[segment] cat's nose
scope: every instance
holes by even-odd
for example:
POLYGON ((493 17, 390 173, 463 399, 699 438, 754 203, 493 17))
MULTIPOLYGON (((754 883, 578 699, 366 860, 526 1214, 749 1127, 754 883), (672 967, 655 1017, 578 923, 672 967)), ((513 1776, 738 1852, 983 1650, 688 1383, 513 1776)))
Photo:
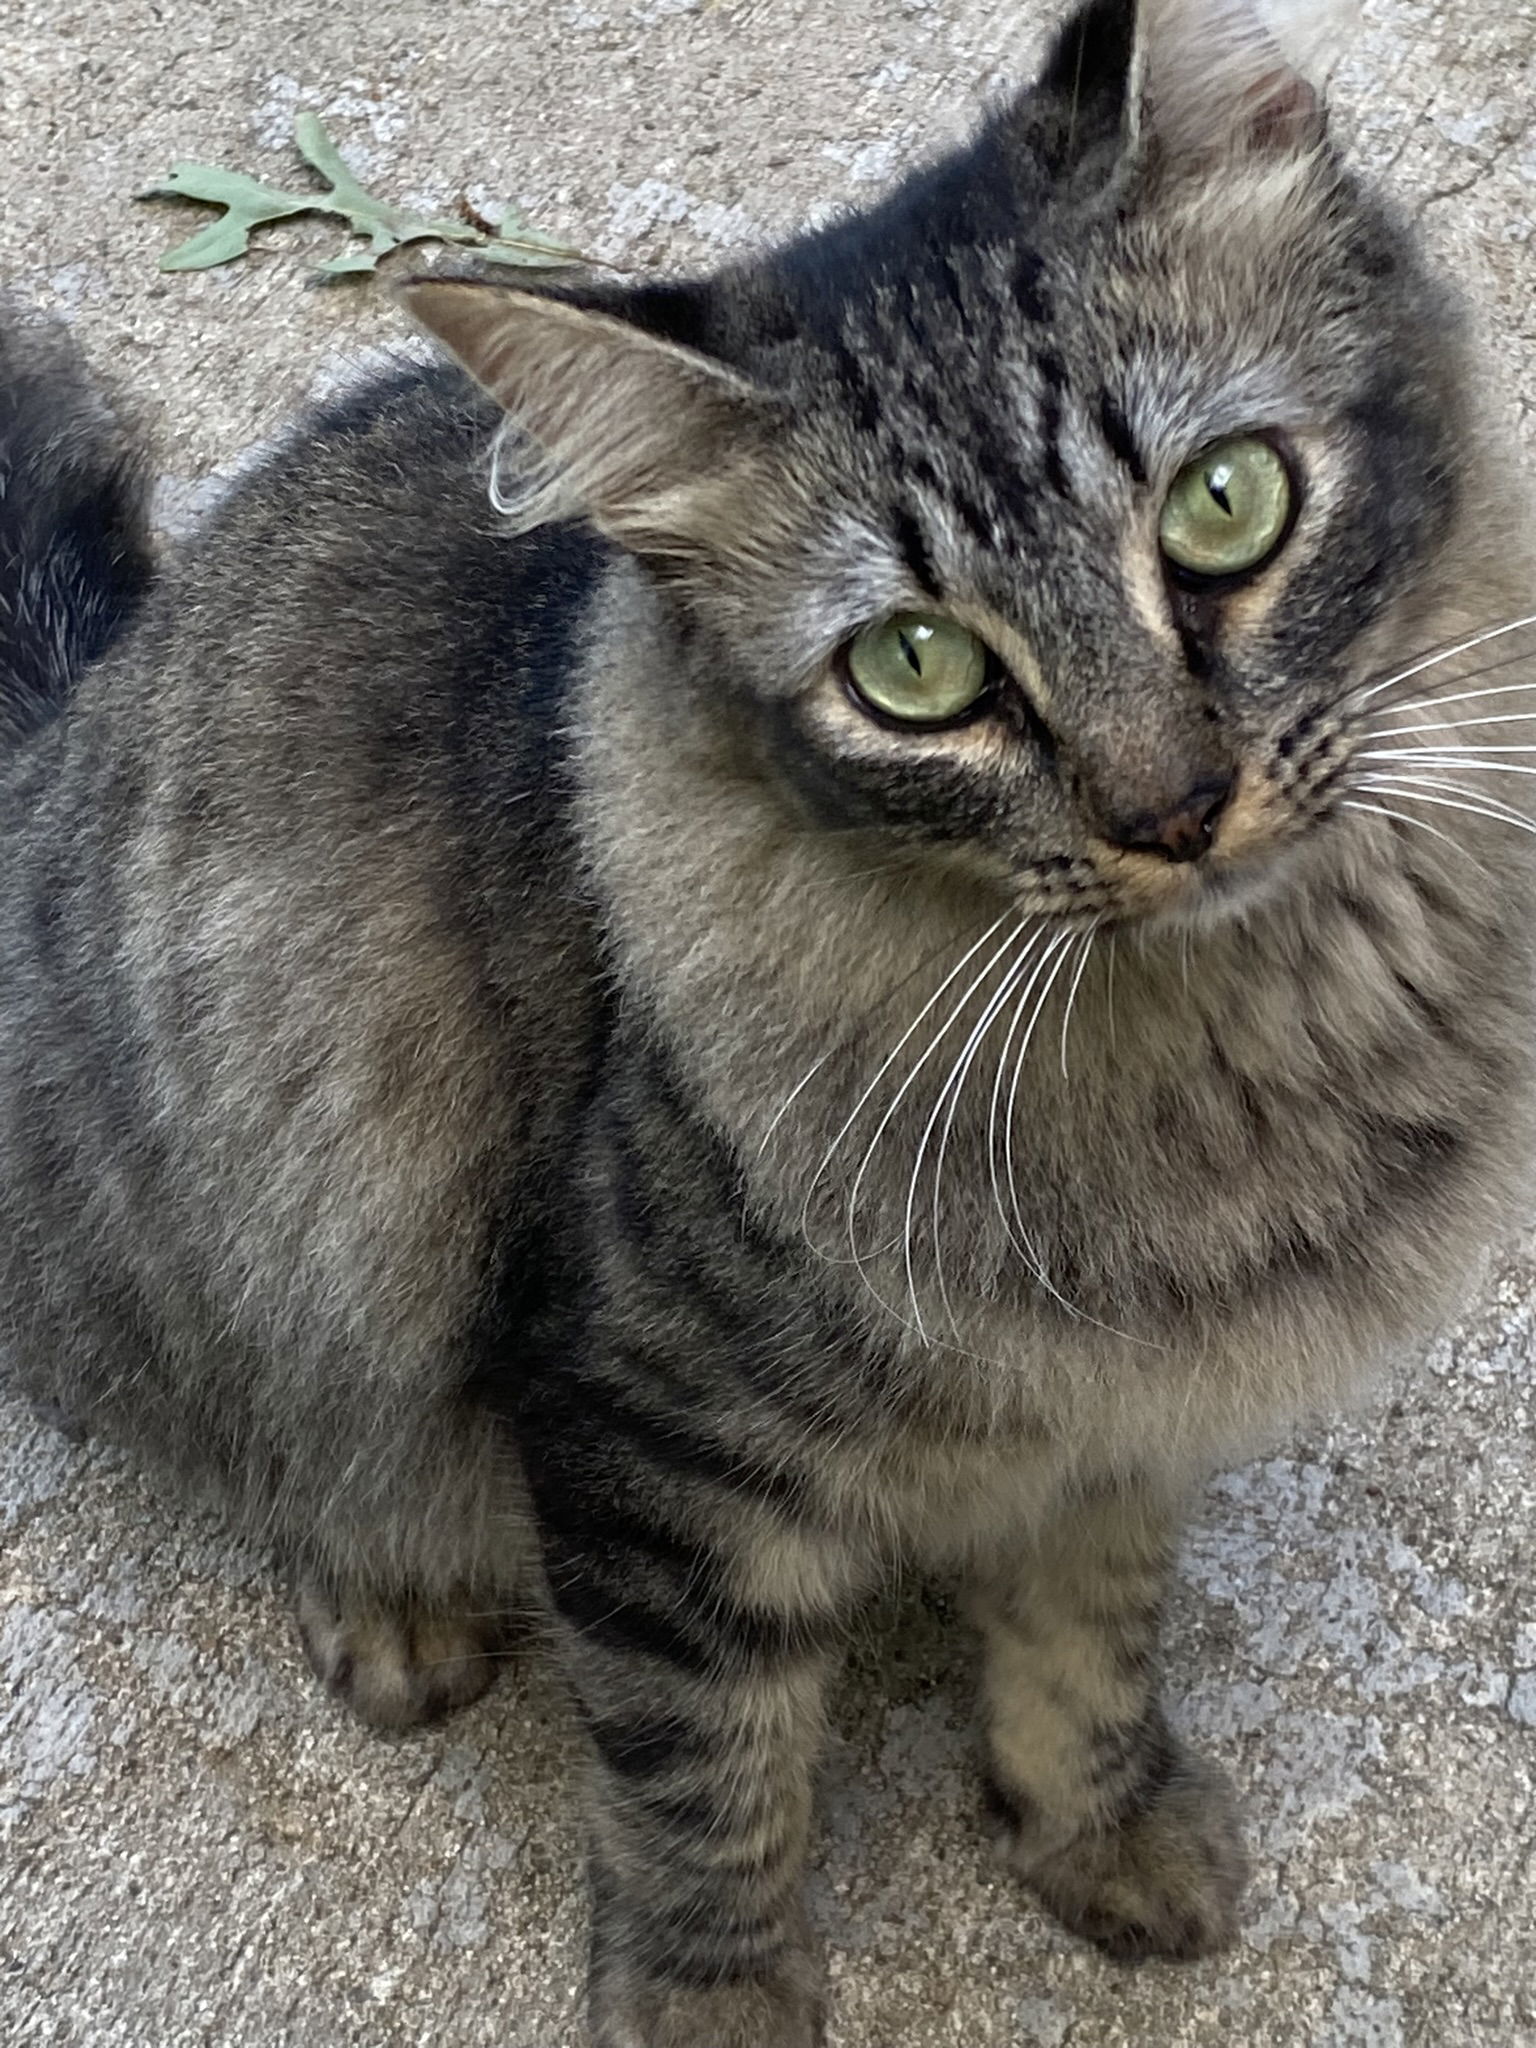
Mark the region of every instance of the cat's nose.
POLYGON ((1235 778, 1230 772, 1201 778, 1177 803, 1164 810, 1129 813, 1111 819, 1105 836, 1119 847, 1155 855, 1169 861, 1181 863, 1198 859, 1211 847, 1217 823, 1232 794, 1235 778))

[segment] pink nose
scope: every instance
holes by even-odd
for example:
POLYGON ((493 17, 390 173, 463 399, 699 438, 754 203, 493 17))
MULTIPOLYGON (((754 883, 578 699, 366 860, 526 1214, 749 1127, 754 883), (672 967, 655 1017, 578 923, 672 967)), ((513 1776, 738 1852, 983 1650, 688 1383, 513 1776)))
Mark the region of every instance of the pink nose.
POLYGON ((1172 862, 1186 862, 1198 859, 1211 847, 1217 823, 1232 794, 1234 779, 1229 773, 1206 778, 1194 786, 1178 804, 1162 812, 1143 812, 1114 819, 1106 835, 1111 842, 1127 849, 1151 854, 1172 862))

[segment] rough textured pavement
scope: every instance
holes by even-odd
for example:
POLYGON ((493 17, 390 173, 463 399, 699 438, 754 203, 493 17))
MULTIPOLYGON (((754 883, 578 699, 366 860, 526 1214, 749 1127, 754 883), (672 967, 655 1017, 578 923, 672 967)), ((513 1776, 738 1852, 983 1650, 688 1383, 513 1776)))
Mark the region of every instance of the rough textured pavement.
MULTIPOLYGON (((1234 1770, 1248 1802, 1257 1871, 1242 1946, 1217 1964, 1116 1972, 1053 1931, 987 1860, 968 1763, 967 1644, 936 1594, 878 1618, 845 1692, 814 1896, 832 1954, 838 2048, 1264 2044, 1404 2048, 1536 2042, 1536 1418, 1536 1258, 1528 1242, 1499 1265, 1466 1326, 1347 1426, 1313 1432, 1215 1485, 1191 1543, 1169 1654, 1186 1721, 1234 1770)), ((564 2047, 583 1935, 567 1732, 549 1674, 516 1666, 482 1706, 434 1735, 388 1742, 350 1725, 312 1689, 263 1561, 105 1449, 72 1447, 0 1403, 0 2040, 116 2048, 564 2047)), ((293 229, 248 263, 202 278, 158 278, 154 256, 194 223, 126 197, 185 155, 296 178, 285 143, 296 108, 321 109, 361 170, 394 196, 511 200, 601 255, 641 265, 689 261, 863 196, 1028 64, 1047 10, 1005 0, 340 0, 324 9, 292 0, 12 0, 0 49, 0 270, 70 318, 158 437, 168 523, 194 515, 215 473, 392 322, 366 289, 308 290, 293 229)), ((1452 253, 1489 322, 1515 441, 1536 442, 1536 288, 1532 288, 1536 10, 1528 0, 1376 0, 1342 84, 1353 125, 1452 253)))

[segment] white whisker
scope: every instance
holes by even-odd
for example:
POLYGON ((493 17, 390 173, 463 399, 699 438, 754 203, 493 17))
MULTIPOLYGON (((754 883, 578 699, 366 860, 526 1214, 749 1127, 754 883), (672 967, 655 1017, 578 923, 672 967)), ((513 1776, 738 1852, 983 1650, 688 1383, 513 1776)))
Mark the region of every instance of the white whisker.
POLYGON ((1496 747, 1484 749, 1442 747, 1435 748, 1362 749, 1356 758, 1371 760, 1403 760, 1420 762, 1437 767, 1481 767, 1522 774, 1536 773, 1536 767, 1483 757, 1536 752, 1536 747, 1496 747))
POLYGON ((834 1137, 808 1183, 801 1215, 801 1230, 808 1240, 808 1216, 815 1190, 859 1116, 878 1088, 885 1075, 967 965, 1013 913, 1006 909, 978 938, 946 976, 885 1059, 834 1137))
POLYGON ((1372 778, 1388 778, 1402 785, 1433 789, 1454 794, 1484 805, 1491 814, 1499 814, 1508 822, 1526 825, 1536 831, 1536 822, 1504 798, 1485 789, 1465 786, 1440 770, 1431 773, 1424 767, 1412 769, 1370 770, 1372 778))
POLYGON ((1093 939, 1098 928, 1099 920, 1095 919, 1084 934, 1079 960, 1069 989, 1062 1024, 1060 1043, 1060 1061, 1063 1080, 1068 1079, 1067 1048, 1069 1027, 1077 997, 1092 947, 1093 939))
POLYGON ((921 1328, 913 1267, 912 1226, 922 1160, 934 1126, 948 1098, 948 1109, 935 1158, 930 1218, 937 1284, 943 1308, 957 1341, 961 1338, 944 1271, 940 1209, 944 1166, 958 1106, 972 1066, 989 1030, 1026 971, 1031 953, 1044 933, 1042 928, 1029 936, 1020 955, 1008 967, 1001 987, 991 996, 944 1084, 919 1143, 910 1180, 904 1230, 907 1280, 914 1313, 921 1328))
MULTIPOLYGON (((1500 724, 1530 722, 1536 718, 1536 709, 1529 713, 1469 716, 1465 718, 1370 731, 1366 736, 1373 741, 1409 737, 1414 738, 1435 732, 1476 731, 1500 724)), ((1536 691, 1536 683, 1531 688, 1536 691)))
POLYGON ((1013 1138, 1016 1103, 1024 1067, 1033 1037, 1052 990, 1067 959, 1067 942, 1072 934, 1064 935, 1035 1004, 1014 1061, 1004 1121, 1005 1161, 1014 1215, 1021 1234, 1025 1234, 1021 1207, 1018 1200, 1013 1154, 1013 1138))
MULTIPOLYGON (((988 1154, 994 1199, 1008 1239, 1047 1294, 1071 1317, 1141 1348, 1165 1353, 1167 1347, 1104 1322, 1068 1299, 1052 1281, 1025 1228, 1018 1194, 1013 1149, 1014 1113, 1022 1071, 1032 1039, 1053 986, 1070 954, 1069 934, 1054 943, 1042 957, 1020 1000, 1000 1055, 989 1118, 988 1154), (996 1120, 1000 1089, 1014 1035, 1036 981, 1054 953, 1056 958, 1034 1007, 1013 1067, 1004 1124, 1004 1153, 1013 1223, 1005 1212, 997 1174, 996 1120)), ((1092 929, 1086 936, 1091 943, 1092 929)))
POLYGON ((1451 835, 1426 821, 1384 806, 1365 803, 1352 799, 1343 799, 1341 807, 1366 813, 1416 827, 1435 837, 1479 866, 1474 855, 1451 835))
POLYGON ((1520 814, 1489 808, 1481 804, 1453 800, 1447 796, 1430 793, 1437 788, 1455 788, 1456 785, 1433 784, 1429 785, 1414 781, 1367 781, 1362 786, 1369 792, 1378 792, 1459 811, 1494 822, 1511 824, 1536 834, 1536 822, 1520 814))
POLYGON ((1362 703, 1403 682, 1428 671, 1461 654, 1469 652, 1509 634, 1536 626, 1536 614, 1531 614, 1482 631, 1438 652, 1417 661, 1362 692, 1352 692, 1362 703))
MULTIPOLYGON (((1392 704, 1384 709, 1383 715, 1401 714, 1423 709, 1436 709, 1449 705, 1514 694, 1530 694, 1536 691, 1536 681, 1494 686, 1476 690, 1434 696, 1392 704)), ((1478 672, 1492 674, 1519 661, 1532 660, 1530 653, 1522 652, 1478 672)))
MULTIPOLYGON (((998 1215, 1010 1242, 1038 1281, 1067 1308, 1071 1307, 1056 1292, 1037 1253, 1024 1234, 1016 1235, 1007 1215, 998 1174, 997 1123, 1004 1076, 1009 1070, 1009 1054, 1032 994, 1052 959, 1069 940, 1069 932, 1055 935, 1043 954, 1034 962, 1030 976, 1019 995, 1007 1033, 1000 1049, 989 1108, 987 1146, 989 1175, 998 1215)), ((1005 1134, 1008 1151, 1011 1186, 1011 1137, 1005 1134)), ((1017 1215, 1019 1205, 1015 1199, 1014 1206, 1017 1215)))
POLYGON ((1114 1004, 1115 980, 1119 932, 1119 927, 1111 927, 1108 934, 1106 958, 1105 992, 1107 1037, 1111 1053, 1117 1055, 1118 1051, 1114 1004))
MULTIPOLYGON (((856 1236, 856 1211, 862 1187, 883 1137, 910 1090, 972 998, 1024 930, 1024 920, 1018 920, 953 1006, 942 1028, 931 1036, 929 1042, 885 1110, 864 1154, 847 1199, 845 1219, 852 1262, 862 1272, 864 1261, 858 1252, 856 1236)), ((919 1319, 918 1329, 926 1342, 927 1337, 919 1319)))
POLYGON ((767 1127, 758 1149, 758 1157, 762 1156, 777 1129, 803 1091, 833 1056, 830 1050, 821 1054, 786 1098, 767 1127))

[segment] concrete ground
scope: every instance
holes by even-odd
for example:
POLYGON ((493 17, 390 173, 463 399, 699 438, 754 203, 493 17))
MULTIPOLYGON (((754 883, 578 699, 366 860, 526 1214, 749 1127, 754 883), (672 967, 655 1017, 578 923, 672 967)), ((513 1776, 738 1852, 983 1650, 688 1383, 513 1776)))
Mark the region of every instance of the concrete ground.
MULTIPOLYGON (((838 2046, 1384 2048, 1536 2043, 1536 1415, 1536 1248, 1526 1242, 1498 1266, 1464 1328, 1346 1426, 1312 1432, 1215 1485, 1190 1544, 1169 1654, 1186 1721, 1232 1768, 1247 1798, 1257 1872, 1241 1947, 1200 1968, 1116 1972, 1053 1930, 987 1860, 968 1763, 966 1645, 936 1596, 882 1617, 845 1691, 814 1902, 831 1950, 838 2046)), ((516 1666, 484 1704, 436 1734, 388 1742, 352 1726, 312 1689, 265 1565, 106 1449, 73 1447, 0 1404, 0 2041, 113 2048, 564 2048, 583 1942, 568 1734, 549 1674, 516 1666)), ((1029 63, 1047 12, 1034 0, 335 0, 323 9, 294 0, 11 0, 0 45, 0 170, 5 276, 69 317, 157 435, 168 523, 192 516, 217 472, 343 360, 395 328, 366 288, 308 289, 300 248, 324 249, 326 231, 280 230, 253 260, 205 277, 158 277, 154 257, 193 222, 128 198, 182 155, 295 178, 285 141, 296 108, 321 109, 361 171, 394 197, 509 199, 598 254, 641 265, 689 262, 867 195, 1029 63)), ((1341 86, 1360 143, 1423 212, 1485 311, 1516 445, 1536 442, 1536 291, 1532 291, 1536 14, 1530 0, 1374 0, 1341 86)))

